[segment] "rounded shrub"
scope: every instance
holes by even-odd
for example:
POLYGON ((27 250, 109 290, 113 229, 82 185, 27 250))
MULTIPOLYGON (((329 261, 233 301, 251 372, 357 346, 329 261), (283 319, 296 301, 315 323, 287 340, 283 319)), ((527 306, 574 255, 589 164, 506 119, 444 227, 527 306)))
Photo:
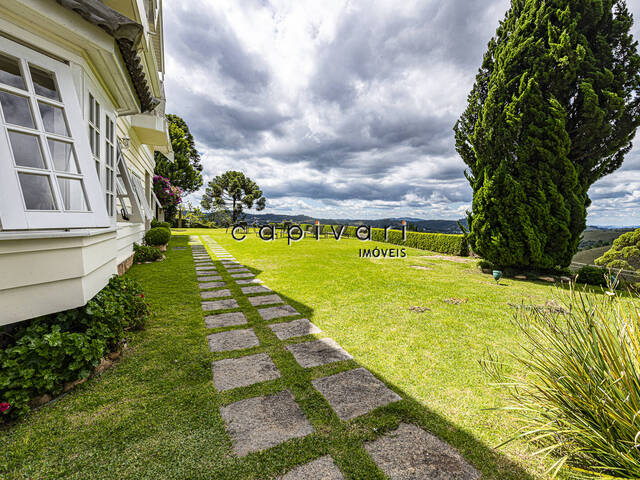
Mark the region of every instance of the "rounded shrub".
POLYGON ((134 263, 142 263, 146 262, 155 261, 162 258, 162 252, 159 248, 150 246, 134 244, 134 263))
POLYGON ((171 228, 171 224, 168 222, 161 222, 155 219, 154 218, 151 222, 151 227, 154 228, 160 227, 164 228, 169 229, 171 228))
POLYGON ((161 227, 155 227, 146 232, 144 239, 146 244, 150 246, 161 246, 166 245, 169 241, 171 233, 168 229, 161 227))
POLYGON ((608 273, 605 268, 600 268, 592 266, 584 266, 578 270, 577 282, 580 283, 597 286, 607 286, 607 280, 606 278, 608 273))

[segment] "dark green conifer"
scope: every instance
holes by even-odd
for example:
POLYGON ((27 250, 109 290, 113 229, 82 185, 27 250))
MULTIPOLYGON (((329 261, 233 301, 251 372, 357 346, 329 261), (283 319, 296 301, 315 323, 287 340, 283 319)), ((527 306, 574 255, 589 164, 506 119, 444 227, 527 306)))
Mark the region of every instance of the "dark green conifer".
POLYGON ((478 254, 500 266, 550 268, 569 265, 586 224, 586 210, 590 203, 587 190, 595 181, 619 168, 640 123, 640 56, 630 31, 633 22, 624 0, 512 0, 511 7, 490 43, 469 98, 467 108, 455 126, 457 150, 469 168, 467 176, 474 193, 473 205, 468 220, 470 245, 478 254))

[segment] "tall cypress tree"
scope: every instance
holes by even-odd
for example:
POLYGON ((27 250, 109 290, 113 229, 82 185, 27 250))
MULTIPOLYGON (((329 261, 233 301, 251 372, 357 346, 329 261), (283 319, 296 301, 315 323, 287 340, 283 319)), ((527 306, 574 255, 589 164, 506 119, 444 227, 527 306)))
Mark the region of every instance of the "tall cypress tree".
POLYGON ((550 268, 569 265, 586 224, 586 210, 590 203, 587 190, 595 181, 620 167, 640 124, 640 56, 630 31, 633 21, 624 0, 512 0, 512 5, 491 41, 469 97, 467 108, 455 126, 456 148, 468 167, 467 176, 475 195, 468 220, 470 245, 481 256, 501 266, 550 268))

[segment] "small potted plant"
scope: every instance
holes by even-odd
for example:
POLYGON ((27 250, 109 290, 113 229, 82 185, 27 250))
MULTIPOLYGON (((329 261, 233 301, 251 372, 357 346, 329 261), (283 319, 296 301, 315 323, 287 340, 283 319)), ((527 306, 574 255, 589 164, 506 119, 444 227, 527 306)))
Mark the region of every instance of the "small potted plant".
POLYGON ((146 232, 144 239, 147 245, 160 248, 160 250, 165 251, 171 235, 171 231, 166 228, 162 227, 155 227, 146 232))

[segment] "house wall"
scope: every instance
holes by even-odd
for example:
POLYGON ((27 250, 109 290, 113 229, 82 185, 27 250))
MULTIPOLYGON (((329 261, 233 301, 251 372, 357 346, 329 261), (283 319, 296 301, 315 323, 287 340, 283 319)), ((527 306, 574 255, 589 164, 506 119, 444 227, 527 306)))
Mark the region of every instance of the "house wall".
MULTIPOLYGON (((107 284, 110 277, 118 272, 118 265, 130 265, 134 243, 142 243, 148 223, 118 222, 114 215, 110 226, 98 229, 85 229, 25 231, 3 231, 0 217, 0 326, 84 305, 107 284)), ((139 105, 125 67, 113 38, 72 11, 64 8, 52 0, 3 0, 0 4, 0 35, 13 41, 17 39, 40 52, 64 61, 70 66, 79 104, 86 124, 89 110, 88 102, 89 92, 98 100, 105 113, 111 115, 116 122, 116 138, 129 139, 128 146, 122 153, 130 170, 142 179, 147 200, 151 204, 151 186, 144 180, 152 177, 154 166, 154 147, 142 143, 132 127, 129 115, 139 113, 139 105)), ((147 4, 141 0, 107 2, 135 12, 147 4)), ((100 180, 103 190, 105 180, 104 157, 102 159, 100 180)), ((149 76, 159 75, 145 59, 149 76)), ((152 86, 161 86, 160 78, 153 78, 152 86)), ((0 151, 0 162, 9 161, 0 151)), ((144 19, 145 33, 149 28, 148 21, 144 19)), ((162 91, 154 91, 154 95, 162 96, 162 91)), ((100 140, 104 149, 104 134, 100 140)))

